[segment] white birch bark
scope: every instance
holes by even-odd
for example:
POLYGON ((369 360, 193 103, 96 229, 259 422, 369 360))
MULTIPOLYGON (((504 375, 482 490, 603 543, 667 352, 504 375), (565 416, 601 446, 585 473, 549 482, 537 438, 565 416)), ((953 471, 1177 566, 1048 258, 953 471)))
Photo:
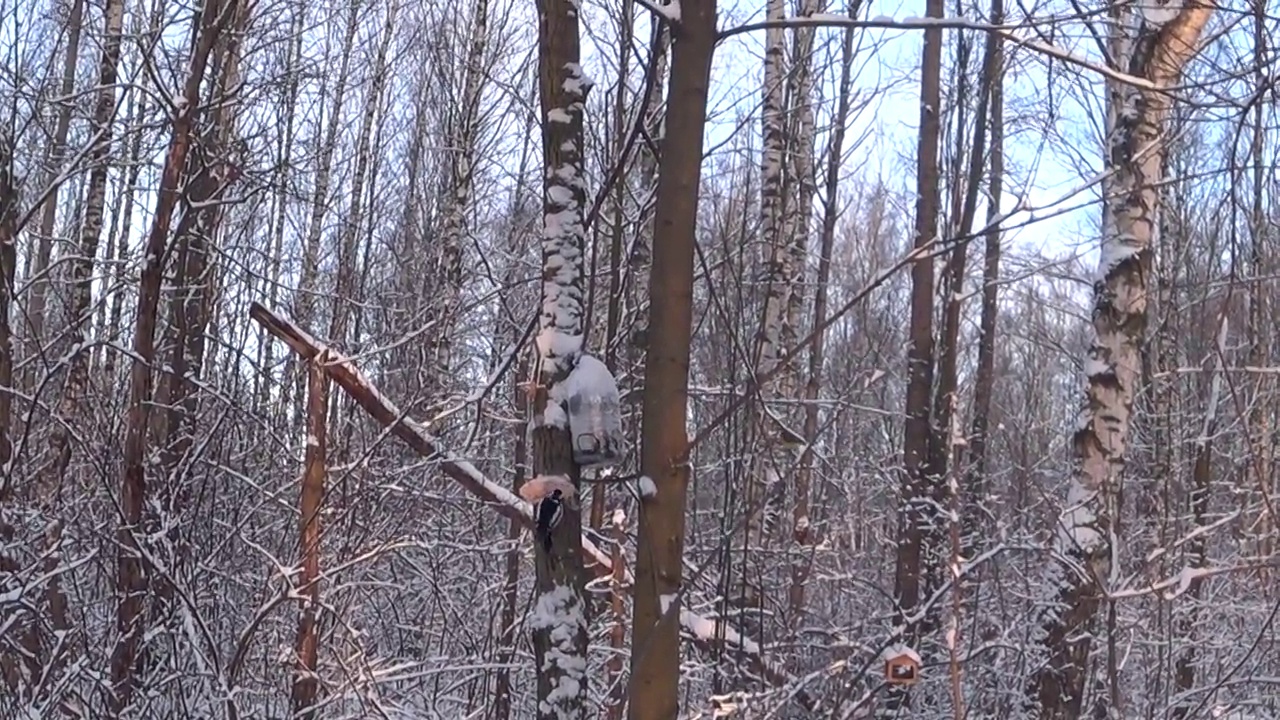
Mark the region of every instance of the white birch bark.
MULTIPOLYGON (((1163 131, 1172 100, 1168 94, 1113 82, 1108 83, 1106 158, 1114 172, 1103 184, 1103 228, 1100 261, 1094 286, 1093 335, 1084 363, 1086 380, 1084 398, 1072 444, 1074 466, 1058 537, 1059 551, 1081 567, 1062 572, 1057 601, 1044 620, 1044 640, 1050 658, 1033 683, 1042 718, 1077 718, 1087 710, 1084 699, 1094 619, 1122 552, 1111 531, 1127 456, 1133 405, 1141 374, 1140 350, 1147 320, 1147 278, 1159 212, 1158 193, 1166 147, 1163 131)), ((1174 85, 1199 42, 1200 34, 1214 8, 1211 2, 1185 7, 1169 18, 1163 9, 1144 18, 1137 9, 1113 5, 1110 51, 1120 68, 1167 88, 1174 85)), ((1099 693, 1094 702, 1105 703, 1105 693, 1099 693)))

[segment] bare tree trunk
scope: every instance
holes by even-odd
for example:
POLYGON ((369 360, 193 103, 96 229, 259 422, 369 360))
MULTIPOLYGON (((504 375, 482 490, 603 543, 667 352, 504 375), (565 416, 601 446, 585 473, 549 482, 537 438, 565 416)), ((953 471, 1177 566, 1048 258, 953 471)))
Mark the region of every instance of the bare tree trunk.
MULTIPOLYGON (((617 341, 622 331, 622 310, 625 298, 622 291, 627 184, 622 175, 624 168, 617 168, 620 175, 615 182, 611 198, 609 235, 607 307, 603 361, 612 374, 618 375, 617 341)), ((618 66, 616 92, 614 98, 612 134, 612 165, 623 163, 627 140, 626 118, 629 101, 627 81, 632 51, 632 27, 634 23, 634 0, 623 0, 619 18, 618 66)), ((598 531, 603 524, 608 484, 597 484, 592 490, 589 525, 598 531)))
MULTIPOLYGON (((49 170, 46 176, 50 189, 44 201, 31 274, 32 278, 31 298, 27 313, 30 319, 30 346, 37 349, 42 340, 49 283, 48 273, 52 251, 61 181, 59 174, 66 159, 66 146, 74 103, 69 100, 75 89, 75 77, 83 25, 84 0, 73 0, 67 23, 67 46, 59 93, 60 98, 64 99, 58 111, 57 121, 49 151, 49 170)), ((104 12, 111 9, 109 3, 104 12)), ((103 142, 109 144, 109 140, 104 138, 103 142)))
MULTIPOLYGON (((1126 459, 1133 401, 1140 379, 1140 348, 1144 337, 1148 304, 1146 279, 1151 261, 1151 242, 1158 213, 1158 191, 1166 150, 1163 131, 1173 99, 1163 91, 1140 89, 1110 80, 1108 84, 1108 164, 1114 172, 1103 185, 1103 235, 1093 314, 1093 337, 1085 359, 1085 400, 1073 440, 1074 466, 1058 539, 1060 551, 1085 571, 1062 569, 1055 602, 1044 618, 1044 644, 1049 659, 1036 674, 1030 690, 1044 720, 1066 720, 1105 711, 1106 693, 1100 693, 1091 709, 1084 706, 1094 623, 1115 558, 1123 550, 1113 545, 1113 526, 1126 459)), ((1129 16, 1138 10, 1120 6, 1112 9, 1111 57, 1116 66, 1164 88, 1175 86, 1214 8, 1211 2, 1186 7, 1170 19, 1159 17, 1163 9, 1144 19, 1129 16), (1135 38, 1123 29, 1137 25, 1135 38)))
POLYGON ((308 426, 300 501, 300 546, 302 555, 298 591, 303 597, 295 640, 295 666, 291 692, 291 705, 294 716, 307 720, 315 717, 315 705, 319 688, 318 671, 318 642, 317 617, 320 600, 320 560, 321 510, 325 492, 328 394, 328 377, 324 367, 325 357, 321 356, 308 363, 308 385, 307 408, 308 426))
MULTIPOLYGON (((1254 103, 1250 154, 1252 169, 1252 206, 1249 223, 1251 240, 1248 336, 1249 348, 1249 363, 1255 367, 1267 365, 1271 355, 1269 287, 1271 283, 1267 278, 1266 235, 1268 231, 1268 220, 1264 208, 1266 179, 1263 153, 1265 128, 1263 103, 1254 103)), ((1256 398, 1251 404, 1249 436, 1255 486, 1263 493, 1271 495, 1274 482, 1270 476, 1274 457, 1274 446, 1270 424, 1273 408, 1263 401, 1264 391, 1275 386, 1269 375, 1258 376, 1256 398)), ((1265 2, 1258 1, 1254 3, 1254 81, 1259 93, 1268 85, 1266 56, 1267 43, 1265 2)), ((1275 531, 1267 504, 1264 500, 1257 521, 1258 555, 1263 558, 1272 556, 1275 531)), ((1259 568, 1260 579, 1266 584, 1268 568, 1259 568)))
POLYGON ((690 468, 686 424, 693 303, 693 275, 698 196, 712 52, 715 44, 716 0, 683 0, 680 22, 674 27, 670 95, 658 179, 650 314, 643 403, 641 471, 655 484, 656 492, 641 498, 637 550, 629 713, 630 720, 667 720, 677 715, 680 665, 679 623, 686 498, 690 468))
MULTIPOLYGON (((904 642, 913 647, 931 634, 936 621, 937 608, 920 608, 935 586, 943 562, 945 521, 944 480, 930 474, 929 457, 933 433, 930 410, 934 365, 932 328, 934 277, 932 256, 927 255, 912 261, 909 339, 907 354, 908 378, 895 580, 896 623, 902 630, 904 642)), ((917 190, 914 247, 918 250, 928 247, 938 235, 939 185, 938 151, 940 130, 942 31, 932 26, 925 30, 923 45, 919 135, 917 155, 917 190)), ((906 686, 892 685, 884 706, 889 714, 896 714, 907 702, 906 686)), ((937 19, 944 16, 944 0, 927 0, 926 16, 937 19)))
MULTIPOLYGON (((121 212, 121 225, 117 238, 129 239, 134 220, 139 178, 142 166, 140 160, 144 132, 136 131, 133 136, 126 160, 128 168, 122 189, 123 197, 121 212)), ((125 292, 111 292, 105 324, 104 337, 112 339, 120 337, 122 333, 125 292)), ((110 287, 119 288, 123 286, 129 249, 122 240, 111 254, 113 264, 110 270, 110 287)), ((103 375, 108 382, 119 382, 117 376, 119 353, 111 348, 103 348, 103 375)), ((130 117, 132 121, 146 116, 147 106, 145 100, 139 100, 130 117)))
POLYGON ((440 316, 446 320, 435 334, 434 360, 439 371, 438 379, 452 378, 453 358, 453 335, 463 287, 463 257, 470 230, 467 219, 472 210, 474 179, 480 121, 480 102, 486 76, 485 57, 489 40, 489 0, 477 0, 472 6, 469 41, 464 69, 461 103, 456 112, 455 124, 449 135, 449 184, 443 201, 440 268, 437 274, 443 283, 438 299, 440 316))
POLYGON ((140 681, 136 665, 146 629, 142 609, 149 585, 138 536, 147 499, 145 468, 147 437, 151 407, 155 348, 154 339, 171 219, 181 191, 183 174, 199 107, 200 89, 207 62, 220 33, 236 10, 237 0, 209 0, 201 10, 183 92, 176 102, 172 137, 162 173, 155 212, 145 248, 138 303, 123 456, 120 503, 121 519, 117 532, 118 552, 116 574, 117 593, 116 630, 119 634, 110 656, 112 690, 108 706, 112 717, 119 717, 129 704, 140 681))
MULTIPOLYGON (((816 467, 817 456, 814 450, 819 428, 819 409, 817 401, 821 390, 825 357, 825 330, 819 326, 809 348, 806 386, 804 390, 804 447, 796 480, 796 496, 793 508, 793 539, 800 553, 793 561, 789 594, 790 614, 794 628, 804 610, 806 584, 809 577, 811 560, 806 549, 813 540, 810 513, 810 499, 812 480, 816 467)), ((820 323, 826 316, 836 224, 840 214, 838 198, 846 127, 852 104, 852 72, 855 30, 846 30, 842 40, 837 107, 832 123, 831 136, 827 152, 824 186, 823 211, 818 270, 812 311, 813 323, 820 323)), ((849 17, 855 17, 860 4, 860 0, 853 0, 848 7, 849 17)))
POLYGON ((623 678, 626 632, 625 594, 626 568, 625 544, 627 539, 626 530, 626 517, 621 509, 616 509, 612 519, 614 540, 611 558, 613 575, 610 584, 610 607, 613 619, 609 631, 611 654, 607 665, 606 684, 608 691, 606 714, 607 720, 622 720, 627 702, 627 688, 623 678))
MULTIPOLYGON (((337 274, 329 334, 330 342, 341 344, 346 341, 350 319, 350 306, 358 302, 356 265, 359 252, 358 242, 363 225, 365 209, 363 201, 372 149, 372 133, 388 74, 386 66, 394 31, 399 2, 392 2, 388 6, 374 67, 372 86, 367 96, 357 141, 355 165, 350 193, 351 201, 343 220, 337 265, 337 274)), ((335 114, 341 109, 335 107, 335 114)))
MULTIPOLYGON (((351 59, 360 17, 361 0, 348 0, 347 17, 331 112, 319 152, 314 188, 310 200, 310 216, 307 231, 304 238, 301 274, 296 300, 296 318, 305 326, 316 320, 315 313, 319 303, 319 269, 324 221, 329 207, 333 162, 338 142, 338 132, 343 123, 342 113, 350 76, 351 59)), ((301 426, 303 374, 299 372, 292 386, 297 402, 292 403, 295 410, 294 427, 301 426)), ((320 112, 323 118, 323 101, 320 112)))
MULTIPOLYGON (((1192 531, 1187 534, 1188 567, 1196 570, 1208 567, 1207 527, 1209 523, 1209 505, 1212 476, 1213 439, 1218 427, 1218 407, 1222 397, 1223 359, 1227 352, 1228 322, 1225 309, 1219 320, 1219 329, 1215 351, 1214 368, 1210 377, 1208 399, 1201 432, 1195 443, 1195 454, 1188 502, 1193 525, 1192 531)), ((1200 617, 1198 610, 1204 579, 1201 575, 1193 575, 1187 585, 1186 594, 1190 601, 1176 626, 1178 635, 1185 644, 1178 652, 1175 668, 1176 687, 1180 694, 1188 697, 1195 684, 1197 653, 1196 641, 1200 617)), ((1173 718, 1187 718, 1193 707, 1187 699, 1173 708, 1173 718)))
MULTIPOLYGON (((791 322, 792 295, 796 290, 802 269, 797 262, 796 237, 792 234, 795 203, 787 204, 788 143, 785 102, 787 80, 785 29, 771 26, 766 32, 763 80, 760 221, 760 237, 764 245, 763 277, 766 293, 761 324, 755 350, 756 376, 771 375, 785 350, 795 342, 795 329, 791 322)), ((799 438, 789 436, 788 414, 766 403, 756 415, 762 437, 761 451, 753 460, 759 470, 746 495, 747 507, 759 510, 761 536, 775 529, 785 487, 781 479, 789 474, 787 466, 791 460, 783 450, 784 445, 794 445, 799 438)), ((795 397, 795 371, 789 368, 776 374, 760 389, 764 400, 795 397)), ((784 20, 786 14, 784 0, 767 0, 766 19, 772 21, 784 20)))
MULTIPOLYGON (((294 113, 281 113, 277 121, 283 125, 277 150, 280 157, 280 164, 274 176, 273 211, 271 225, 272 237, 265 291, 271 307, 277 307, 281 284, 273 280, 280 276, 283 257, 286 214, 290 196, 287 183, 291 169, 295 132, 294 113)), ((296 7, 290 29, 291 36, 285 70, 285 102, 287 107, 294 107, 299 95, 300 74, 297 68, 301 58, 304 11, 296 7)), ((269 376, 267 370, 273 366, 273 344, 263 337, 258 349, 258 366, 263 371, 258 375, 259 385, 254 394, 257 414, 265 414, 267 406, 271 404, 269 376)))
MULTIPOLYGON (((987 117, 991 94, 998 68, 999 34, 988 33, 986 40, 980 79, 966 177, 962 180, 959 174, 964 167, 962 135, 965 130, 963 105, 957 113, 960 118, 956 130, 956 161, 952 180, 957 200, 953 209, 952 240, 958 244, 952 251, 943 271, 943 289, 938 295, 944 299, 943 326, 936 351, 938 366, 933 405, 934 447, 931 456, 930 474, 940 479, 948 474, 948 458, 952 450, 947 428, 951 427, 951 415, 957 403, 953 395, 957 392, 960 331, 968 251, 986 157, 987 117)), ((960 87, 966 88, 963 78, 968 71, 966 44, 963 66, 957 69, 961 76, 960 87)), ((957 102, 968 103, 968 97, 961 97, 957 102)))
MULTIPOLYGON (((985 511, 986 455, 992 395, 995 387, 995 359, 997 324, 999 313, 999 272, 1001 251, 1000 206, 1002 199, 1004 165, 1003 38, 993 33, 988 57, 993 66, 989 97, 991 143, 989 177, 989 203, 987 211, 977 365, 972 404, 972 421, 970 426, 968 464, 964 487, 967 495, 964 516, 972 524, 965 537, 966 548, 973 548, 982 535, 977 527, 979 514, 985 511)), ((1003 0, 992 0, 990 23, 999 25, 1004 19, 1003 0)))
POLYGON ((580 66, 578 6, 574 0, 539 0, 539 93, 542 116, 543 166, 542 305, 537 339, 538 365, 532 417, 530 421, 534 475, 566 477, 575 489, 573 497, 564 498, 562 517, 549 534, 549 546, 535 541, 536 595, 532 616, 526 621, 532 631, 536 665, 539 720, 576 720, 586 717, 588 632, 584 566, 581 557, 581 500, 579 469, 574 460, 567 410, 557 385, 565 382, 582 355, 584 334, 584 218, 586 207, 583 112, 591 82, 580 66))
MULTIPOLYGON (((507 537, 511 550, 506 554, 502 609, 500 618, 499 663, 494 692, 494 720, 509 720, 511 716, 512 692, 511 672, 508 668, 514 658, 516 642, 516 616, 521 558, 518 542, 524 526, 514 518, 509 521, 507 537)), ((517 494, 524 483, 528 458, 525 427, 518 427, 515 433, 512 481, 512 491, 517 494)), ((529 362, 523 359, 515 375, 515 404, 527 416, 528 408, 521 403, 528 398, 519 389, 529 377, 529 362)))
POLYGON ((90 172, 84 218, 81 227, 77 256, 71 260, 71 301, 68 319, 70 337, 67 344, 73 349, 68 362, 67 379, 59 405, 59 413, 66 422, 55 422, 50 433, 50 463, 42 483, 46 493, 62 479, 71 460, 71 446, 66 424, 75 415, 87 384, 87 365, 84 351, 85 329, 91 303, 93 270, 103 223, 106 189, 116 95, 117 69, 120 55, 123 18, 123 0, 106 0, 103 10, 104 32, 98 75, 98 89, 91 126, 95 143, 89 154, 90 172))
MULTIPOLYGON (((5 130, 0 130, 0 387, 12 387, 14 366, 11 319, 15 269, 19 193, 14 180, 13 140, 5 130)), ((25 630, 15 622, 0 638, 0 676, 12 697, 25 700, 28 678, 38 677, 41 663, 40 643, 37 624, 33 619, 25 630)), ((12 438, 14 434, 11 392, 0 392, 0 539, 7 543, 13 539, 15 532, 8 512, 15 494, 12 469, 12 438)), ((20 567, 6 552, 0 554, 0 574, 16 573, 20 567)))

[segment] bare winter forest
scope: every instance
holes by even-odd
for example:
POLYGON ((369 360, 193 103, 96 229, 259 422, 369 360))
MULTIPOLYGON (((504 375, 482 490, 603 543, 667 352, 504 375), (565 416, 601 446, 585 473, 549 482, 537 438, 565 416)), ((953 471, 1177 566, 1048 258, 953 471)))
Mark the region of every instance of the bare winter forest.
POLYGON ((0 0, 0 720, 87 719, 683 720, 695 718, 1280 719, 1280 386, 1280 255, 1277 4, 1260 0, 550 0, 0 0))

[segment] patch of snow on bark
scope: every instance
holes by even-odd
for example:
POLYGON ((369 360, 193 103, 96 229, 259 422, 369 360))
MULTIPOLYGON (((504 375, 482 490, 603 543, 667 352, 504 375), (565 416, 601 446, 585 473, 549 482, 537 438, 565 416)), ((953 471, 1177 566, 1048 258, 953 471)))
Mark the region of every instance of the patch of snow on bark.
POLYGON ((656 496, 657 492, 656 484, 651 477, 644 475, 639 478, 637 484, 640 496, 646 498, 651 498, 656 496))
POLYGON ((586 631, 586 622, 581 599, 572 587, 559 585, 539 595, 525 622, 533 632, 546 631, 548 635, 548 645, 540 671, 551 675, 553 686, 539 708, 540 713, 566 719, 579 717, 580 699, 585 685, 586 659, 578 654, 576 644, 579 634, 586 631))

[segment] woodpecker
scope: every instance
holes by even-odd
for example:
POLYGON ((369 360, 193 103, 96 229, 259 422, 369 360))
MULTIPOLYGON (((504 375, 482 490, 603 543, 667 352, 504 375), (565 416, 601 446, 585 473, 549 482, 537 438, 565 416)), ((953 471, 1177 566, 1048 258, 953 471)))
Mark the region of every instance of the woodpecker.
POLYGON ((536 517, 535 536, 540 539, 546 552, 550 553, 552 545, 551 532, 561 519, 563 512, 562 490, 556 489, 549 495, 538 502, 535 513, 536 517))

